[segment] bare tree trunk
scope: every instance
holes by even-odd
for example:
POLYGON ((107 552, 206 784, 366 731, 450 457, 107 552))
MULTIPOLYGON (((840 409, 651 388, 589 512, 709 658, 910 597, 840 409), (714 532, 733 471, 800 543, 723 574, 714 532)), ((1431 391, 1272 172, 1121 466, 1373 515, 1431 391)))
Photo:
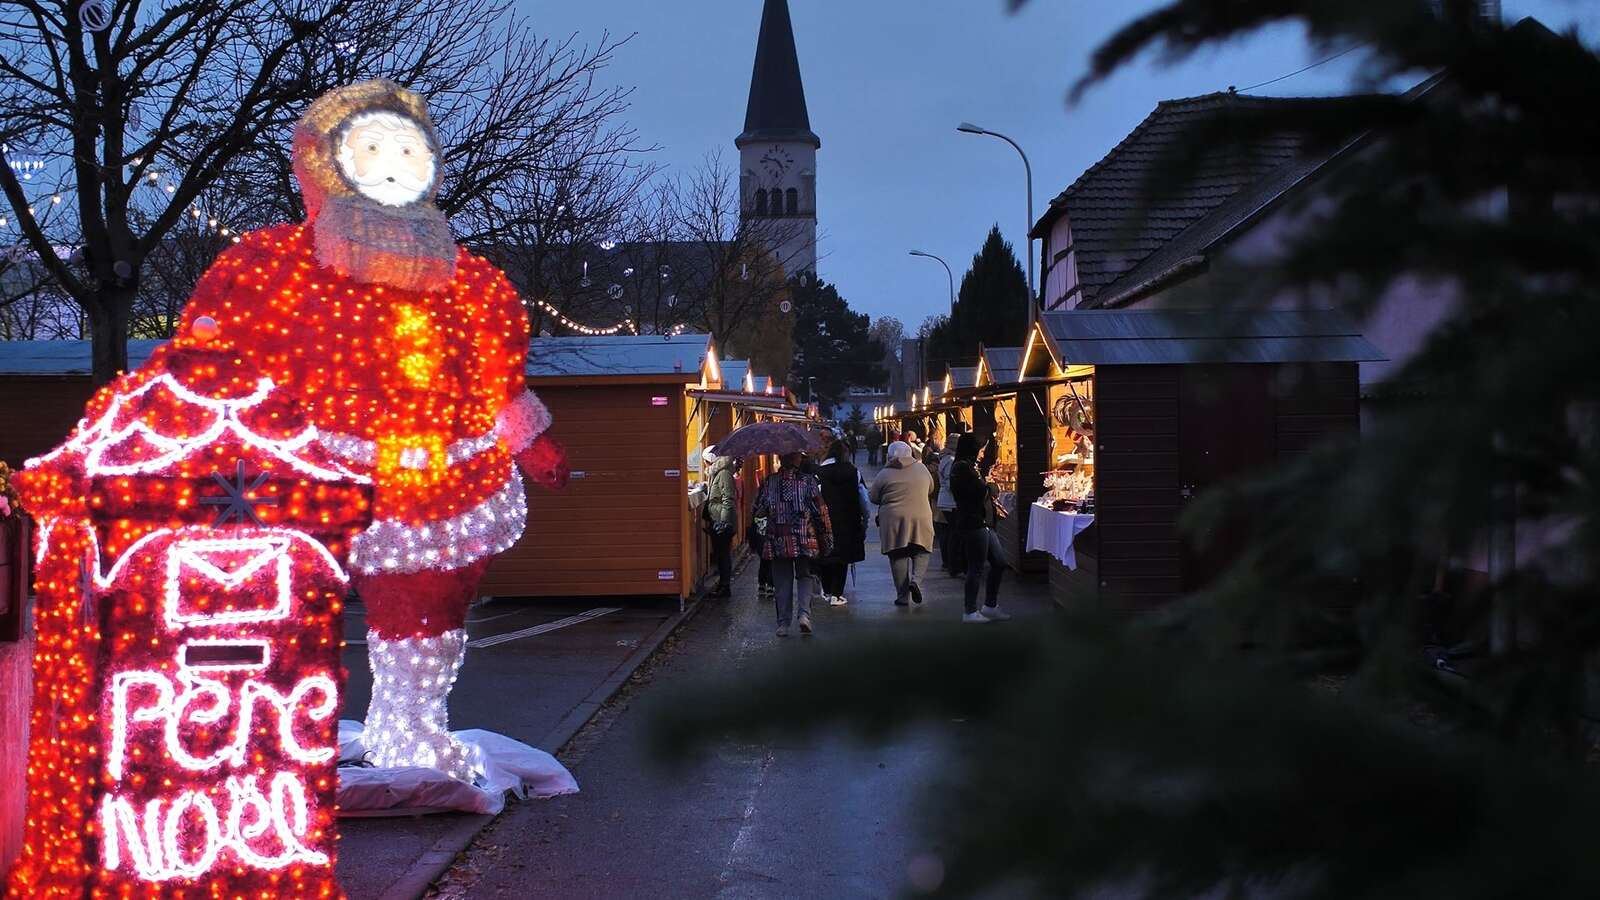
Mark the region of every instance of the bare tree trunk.
POLYGON ((95 303, 83 304, 89 320, 91 338, 93 383, 97 387, 109 383, 120 373, 128 370, 127 344, 129 336, 129 313, 132 303, 134 288, 103 288, 95 303))

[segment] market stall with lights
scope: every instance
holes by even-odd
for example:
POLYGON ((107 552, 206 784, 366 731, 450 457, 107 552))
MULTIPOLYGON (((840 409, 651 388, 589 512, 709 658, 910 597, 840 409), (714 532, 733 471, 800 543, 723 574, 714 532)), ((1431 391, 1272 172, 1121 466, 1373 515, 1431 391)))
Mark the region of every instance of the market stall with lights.
POLYGON ((1150 609, 1207 584, 1231 559, 1237 524, 1221 523, 1196 542, 1181 536, 1177 522, 1186 504, 1211 487, 1301 453, 1323 439, 1359 430, 1358 363, 1382 358, 1345 316, 1326 310, 1188 311, 1046 311, 1031 332, 1019 376, 1044 390, 1048 416, 1042 490, 1032 505, 1027 546, 1048 554, 1051 590, 1055 601, 1069 608, 1126 611, 1150 609))
POLYGON ((950 366, 943 382, 942 398, 945 409, 945 429, 947 437, 958 428, 971 432, 975 424, 974 413, 978 366, 950 366))
POLYGON ((1014 571, 1036 573, 1044 571, 1044 559, 1025 552, 1026 522, 1031 503, 1041 492, 1044 479, 1036 473, 1042 470, 1045 447, 1041 386, 1023 380, 1020 371, 1025 348, 982 348, 974 376, 971 404, 972 427, 985 443, 992 437, 994 460, 989 476, 999 490, 999 502, 1007 514, 996 523, 996 532, 1008 564, 1014 571))

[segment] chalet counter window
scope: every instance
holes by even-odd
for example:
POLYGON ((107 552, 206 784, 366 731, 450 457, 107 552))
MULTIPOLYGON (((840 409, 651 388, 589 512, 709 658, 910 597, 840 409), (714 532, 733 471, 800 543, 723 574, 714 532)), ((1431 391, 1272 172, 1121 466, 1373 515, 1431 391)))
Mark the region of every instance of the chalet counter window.
POLYGON ((1359 430, 1358 363, 1381 357, 1342 314, 1320 310, 1079 310, 1043 312, 1028 340, 1018 378, 1020 479, 1026 491, 1031 451, 1028 427, 1032 396, 1049 402, 1047 434, 1051 455, 1039 501, 1022 508, 1033 526, 1023 550, 1049 550, 1047 569, 1055 601, 1069 608, 1117 610, 1147 610, 1208 585, 1232 560, 1247 522, 1222 522, 1203 535, 1185 534, 1177 525, 1186 506, 1209 489, 1288 459, 1329 437, 1359 430))

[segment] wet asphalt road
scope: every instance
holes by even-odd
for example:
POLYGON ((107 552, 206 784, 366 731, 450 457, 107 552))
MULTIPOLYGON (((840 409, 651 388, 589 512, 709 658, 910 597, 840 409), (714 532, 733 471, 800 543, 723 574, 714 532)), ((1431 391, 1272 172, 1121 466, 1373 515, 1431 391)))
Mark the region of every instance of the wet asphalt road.
MULTIPOLYGON (((816 637, 775 639, 772 604, 755 599, 755 565, 741 572, 733 600, 705 608, 648 668, 648 680, 624 693, 563 755, 582 786, 581 794, 514 806, 483 834, 437 889, 440 896, 479 898, 859 898, 898 896, 905 890, 908 864, 930 849, 921 846, 913 801, 949 751, 945 736, 957 726, 938 723, 874 747, 839 734, 779 742, 725 741, 711 745, 683 767, 665 769, 645 757, 641 701, 683 679, 711 670, 734 676, 739 662, 758 654, 801 653, 834 635, 956 619, 961 612, 960 583, 932 569, 923 608, 895 608, 885 561, 870 542, 847 607, 814 607, 816 637)), ((1026 618, 1052 614, 1043 584, 1019 585, 1008 576, 1002 603, 1023 621, 983 627, 1023 627, 1026 618)))

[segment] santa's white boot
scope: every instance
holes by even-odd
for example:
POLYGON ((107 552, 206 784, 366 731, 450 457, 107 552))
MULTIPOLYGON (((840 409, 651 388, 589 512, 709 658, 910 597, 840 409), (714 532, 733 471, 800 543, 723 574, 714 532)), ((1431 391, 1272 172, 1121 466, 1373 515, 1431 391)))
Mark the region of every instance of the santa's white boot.
POLYGON ((378 767, 431 767, 468 783, 473 782, 476 768, 471 750, 448 734, 447 697, 464 660, 467 637, 464 629, 455 629, 434 637, 389 640, 368 632, 368 658, 374 681, 362 740, 371 762, 378 767))

